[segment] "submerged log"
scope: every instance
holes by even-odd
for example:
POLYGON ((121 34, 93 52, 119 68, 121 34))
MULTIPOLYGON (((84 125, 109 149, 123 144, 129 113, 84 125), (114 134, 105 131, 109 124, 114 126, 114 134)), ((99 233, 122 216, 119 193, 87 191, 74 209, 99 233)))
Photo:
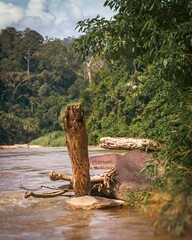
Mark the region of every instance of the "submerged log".
POLYGON ((113 138, 109 137, 104 137, 100 139, 100 145, 102 148, 111 149, 128 150, 137 149, 141 149, 146 150, 144 149, 151 150, 158 150, 160 147, 160 143, 154 140, 145 138, 135 138, 117 137, 113 138))
POLYGON ((76 104, 78 105, 72 105, 68 106, 63 120, 66 137, 66 142, 69 154, 72 164, 72 181, 73 187, 75 194, 75 196, 81 196, 88 195, 90 190, 90 176, 89 169, 90 169, 88 153, 88 137, 86 131, 84 119, 84 113, 82 109, 80 104, 76 104))

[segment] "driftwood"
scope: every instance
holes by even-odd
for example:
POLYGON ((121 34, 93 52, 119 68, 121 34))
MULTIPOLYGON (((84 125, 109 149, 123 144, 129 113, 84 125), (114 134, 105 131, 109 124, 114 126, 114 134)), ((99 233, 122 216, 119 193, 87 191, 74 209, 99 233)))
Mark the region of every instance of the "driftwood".
MULTIPOLYGON (((57 171, 51 171, 49 174, 50 180, 55 181, 61 180, 68 181, 72 182, 72 176, 70 175, 68 175, 56 172, 57 171)), ((103 176, 94 176, 90 177, 90 179, 91 183, 98 183, 103 182, 104 178, 103 176)))
MULTIPOLYGON (((103 164, 106 166, 112 166, 100 176, 96 176, 90 177, 89 168, 90 170, 90 164, 88 154, 88 140, 84 120, 84 114, 80 104, 68 106, 63 120, 64 122, 64 127, 66 135, 66 141, 68 150, 72 165, 72 176, 66 175, 53 171, 49 175, 51 181, 63 180, 70 183, 55 189, 43 186, 37 189, 28 189, 22 186, 19 187, 28 191, 25 194, 25 198, 31 197, 44 197, 42 198, 53 197, 63 195, 73 190, 76 197, 77 196, 84 196, 88 195, 120 199, 125 199, 127 191, 134 191, 142 188, 146 188, 150 186, 150 180, 144 175, 139 173, 146 165, 146 160, 149 160, 153 155, 142 150, 133 150, 123 155, 117 154, 95 157, 92 158, 91 163, 96 165, 103 164), (56 191, 49 193, 34 193, 43 187, 56 190, 56 191), (110 164, 108 163, 110 158, 110 164)), ((109 138, 104 138, 102 141, 102 147, 121 149, 125 149, 126 145, 128 150, 134 148, 153 149, 158 148, 159 145, 154 141, 147 139, 125 139, 118 138, 113 139, 109 138)))
MULTIPOLYGON (((125 200, 127 192, 148 188, 150 185, 150 179, 143 174, 145 173, 141 173, 142 169, 146 167, 147 165, 146 161, 152 159, 152 153, 141 150, 132 150, 123 155, 117 155, 114 163, 113 167, 105 171, 102 175, 98 176, 91 176, 90 179, 91 186, 88 195, 119 199, 125 200)), ((43 197, 41 198, 53 197, 61 195, 65 196, 69 192, 74 191, 73 186, 72 180, 72 176, 64 174, 59 173, 55 171, 51 171, 49 175, 51 181, 63 180, 69 183, 58 188, 53 188, 42 186, 36 189, 28 189, 22 186, 20 187, 23 189, 28 190, 25 194, 26 198, 31 196, 34 197, 43 197), (52 193, 34 193, 42 188, 46 188, 56 190, 52 193)), ((109 154, 106 154, 102 156, 94 156, 94 160, 98 164, 102 164, 104 159, 106 164, 107 160, 111 161, 109 154)))
POLYGON ((143 138, 130 138, 122 137, 124 138, 118 137, 113 138, 109 137, 104 137, 100 139, 100 146, 103 148, 109 149, 128 150, 139 149, 146 150, 158 150, 160 147, 160 143, 157 141, 151 139, 143 138))
MULTIPOLYGON (((119 199, 125 199, 128 192, 143 189, 150 187, 150 180, 145 174, 140 172, 147 166, 147 161, 151 159, 153 155, 151 152, 147 152, 142 150, 131 150, 125 154, 120 157, 120 155, 116 155, 116 159, 114 162, 114 166, 106 171, 100 176, 94 176, 90 178, 91 185, 91 189, 88 195, 119 199)), ((70 176, 54 172, 50 173, 51 180, 64 180, 69 181, 70 176), (54 173, 57 178, 54 179, 54 173)), ((105 162, 107 162, 107 156, 110 162, 109 154, 105 155, 96 157, 94 159, 98 165, 100 160, 102 164, 103 163, 102 159, 105 159, 105 162)))
MULTIPOLYGON (((24 198, 28 198, 32 196, 32 197, 37 198, 47 198, 59 196, 64 194, 72 189, 72 188, 71 184, 63 185, 57 188, 50 187, 46 186, 43 186, 43 185, 39 187, 34 189, 31 189, 24 187, 21 183, 19 187, 21 189, 27 190, 27 192, 25 192, 24 198), (50 189, 54 190, 52 189, 56 190, 55 192, 47 193, 36 193, 34 192, 39 190, 43 188, 50 189)), ((65 196, 67 196, 66 194, 65 196)))
MULTIPOLYGON (((70 181, 70 184, 59 186, 61 187, 56 188, 44 186, 40 186, 40 187, 34 189, 30 189, 25 187, 21 184, 20 183, 20 188, 26 190, 24 197, 27 198, 31 197, 40 198, 47 198, 54 197, 62 195, 67 196, 69 196, 64 193, 70 192, 68 191, 74 190, 73 187, 72 180, 72 176, 59 173, 55 171, 51 171, 49 175, 50 179, 50 180, 55 181, 61 180, 66 181, 70 181), (56 190, 55 192, 45 193, 35 193, 35 191, 38 191, 43 188, 56 190)), ((111 177, 115 170, 111 168, 111 170, 105 172, 100 176, 92 176, 90 179, 91 185, 89 193, 87 195, 105 196, 109 197, 110 193, 110 187, 111 177)))
POLYGON ((72 176, 68 175, 66 175, 59 173, 55 171, 51 171, 49 174, 49 176, 50 180, 55 181, 61 180, 70 181, 71 183, 72 179, 72 176))
MULTIPOLYGON (((110 195, 111 183, 112 182, 116 179, 116 169, 114 168, 111 169, 106 171, 101 175, 99 176, 93 176, 90 178, 91 186, 89 193, 89 195, 102 195, 102 192, 105 192, 107 196, 110 195)), ((63 174, 53 171, 49 173, 50 179, 50 180, 55 181, 59 180, 72 181, 72 176, 63 174)))
POLYGON ((69 191, 67 190, 62 190, 58 191, 50 193, 35 193, 31 191, 27 191, 24 196, 26 198, 28 198, 32 196, 32 197, 37 198, 49 198, 58 196, 62 195, 67 192, 69 191))

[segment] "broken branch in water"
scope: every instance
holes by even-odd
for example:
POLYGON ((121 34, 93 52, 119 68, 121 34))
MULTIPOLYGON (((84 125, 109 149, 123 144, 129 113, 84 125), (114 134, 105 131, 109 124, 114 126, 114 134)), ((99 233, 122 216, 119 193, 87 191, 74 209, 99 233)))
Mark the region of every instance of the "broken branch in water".
POLYGON ((19 188, 26 190, 28 191, 26 192, 25 193, 24 197, 27 198, 32 197, 30 196, 37 198, 46 198, 55 197, 61 195, 62 195, 72 189, 71 184, 63 185, 57 188, 53 187, 43 186, 42 184, 40 187, 33 189, 29 189, 25 187, 20 183, 20 187, 19 188), (57 190, 59 191, 48 193, 35 193, 32 191, 37 191, 43 188, 44 188, 57 190))
POLYGON ((28 198, 32 196, 32 197, 39 198, 49 198, 58 196, 62 195, 67 192, 69 191, 67 190, 63 190, 65 189, 58 191, 57 192, 47 193, 41 193, 43 194, 39 193, 40 194, 36 193, 35 193, 31 191, 26 192, 24 196, 26 198, 28 198))
POLYGON ((57 172, 53 170, 53 171, 50 172, 49 175, 50 180, 55 181, 60 180, 71 181, 72 180, 72 176, 68 175, 65 175, 57 172))
MULTIPOLYGON (((55 171, 51 171, 49 175, 50 179, 54 181, 59 180, 71 181, 69 182, 71 183, 57 187, 52 187, 41 185, 40 187, 31 189, 23 186, 20 182, 20 184, 19 188, 23 189, 27 191, 24 196, 26 198, 32 197, 39 198, 49 198, 58 196, 62 195, 71 190, 73 190, 74 191, 72 183, 72 176, 59 173, 55 171), (44 188, 49 189, 56 190, 55 192, 47 193, 36 193, 33 191, 38 191, 44 188)), ((97 195, 97 192, 102 193, 107 197, 110 195, 112 187, 111 185, 116 178, 116 170, 117 169, 113 168, 105 172, 100 176, 92 176, 90 180, 91 180, 91 189, 89 193, 91 195, 97 195)), ((67 196, 69 195, 65 195, 63 196, 67 196)))
MULTIPOLYGON (((115 181, 117 181, 117 175, 116 168, 111 168, 103 173, 102 175, 98 176, 92 176, 90 177, 91 187, 89 194, 90 195, 95 195, 99 194, 100 196, 111 197, 113 196, 113 186, 112 186, 115 181)), ((73 190, 72 183, 72 176, 59 173, 55 171, 51 171, 49 175, 50 179, 54 181, 60 180, 71 181, 71 186, 73 190)))
MULTIPOLYGON (((55 181, 62 180, 67 181, 71 181, 72 183, 72 176, 63 174, 61 173, 59 173, 55 171, 51 171, 49 174, 50 180, 55 181)), ((104 177, 102 176, 92 176, 91 179, 91 183, 100 183, 104 181, 104 177)))

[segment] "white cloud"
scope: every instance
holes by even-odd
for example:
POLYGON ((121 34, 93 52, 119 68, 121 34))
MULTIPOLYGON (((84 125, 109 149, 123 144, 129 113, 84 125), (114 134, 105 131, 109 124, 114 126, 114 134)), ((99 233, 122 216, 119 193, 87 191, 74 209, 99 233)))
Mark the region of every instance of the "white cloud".
POLYGON ((74 22, 76 18, 77 19, 78 19, 82 17, 82 12, 81 7, 69 0, 61 1, 63 0, 58 0, 52 1, 54 0, 50 0, 46 2, 48 3, 48 8, 51 13, 55 16, 56 16, 56 20, 55 23, 58 24, 62 23, 63 22, 70 21, 74 22))
POLYGON ((90 17, 94 17, 99 14, 100 15, 103 17, 110 18, 112 14, 112 11, 107 7, 103 7, 105 0, 75 0, 71 0, 72 2, 76 2, 81 8, 82 9, 84 18, 90 17))
POLYGON ((104 0, 39 0, 8 0, 13 3, 6 3, 6 0, 0 0, 0 28, 4 28, 8 26, 12 26, 19 30, 22 30, 28 27, 37 31, 44 36, 63 38, 68 36, 77 35, 79 34, 74 31, 76 25, 78 21, 88 18, 95 17, 98 13, 102 15, 107 17, 110 15, 110 11, 106 8, 103 7, 104 0))
POLYGON ((47 23, 48 24, 53 21, 55 21, 55 16, 50 13, 47 8, 47 0, 30 0, 27 7, 26 12, 26 16, 28 17, 32 17, 37 18, 37 17, 41 19, 43 23, 47 23))
POLYGON ((16 6, 10 3, 8 3, 0 2, 0 30, 1 28, 5 28, 9 26, 10 26, 15 23, 22 19, 24 17, 25 13, 24 9, 21 8, 23 7, 16 6))

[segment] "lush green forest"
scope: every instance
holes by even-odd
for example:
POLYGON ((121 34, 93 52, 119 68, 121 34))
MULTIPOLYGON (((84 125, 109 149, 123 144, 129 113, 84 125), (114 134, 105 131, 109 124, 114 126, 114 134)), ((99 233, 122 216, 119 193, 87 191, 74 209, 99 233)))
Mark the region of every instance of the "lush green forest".
MULTIPOLYGON (((164 145, 148 169, 154 180, 155 193, 149 194, 151 198, 156 197, 160 217, 158 223, 179 235, 191 228, 192 204, 191 198, 192 166, 192 24, 192 2, 188 0, 140 0, 106 0, 104 5, 114 11, 114 16, 110 21, 98 16, 92 19, 86 19, 77 23, 77 29, 84 34, 72 43, 66 41, 45 39, 38 33, 30 28, 20 32, 13 28, 8 28, 1 31, 0 38, 0 113, 0 144, 28 143, 32 140, 46 135, 46 145, 51 145, 52 139, 63 139, 62 120, 63 110, 68 103, 75 102, 81 102, 85 111, 87 129, 89 137, 89 144, 98 144, 99 139, 104 136, 138 136, 154 138, 163 141, 164 145)), ((54 145, 64 144, 62 140, 54 145)), ((44 142, 41 137, 39 142, 44 142)))
MULTIPOLYGON (((1 31, 0 38, 0 95, 1 99, 0 104, 0 144, 6 144, 27 143, 36 138, 51 133, 46 144, 49 145, 51 138, 56 138, 60 135, 58 131, 62 131, 62 138, 63 134, 61 125, 58 120, 60 115, 61 110, 66 104, 79 98, 81 92, 87 85, 87 81, 84 79, 80 69, 82 64, 72 48, 69 40, 66 44, 65 41, 48 39, 44 40, 42 36, 34 30, 26 29, 22 32, 10 27, 1 31)), ((63 142, 59 144, 64 144, 64 140, 63 142)))

